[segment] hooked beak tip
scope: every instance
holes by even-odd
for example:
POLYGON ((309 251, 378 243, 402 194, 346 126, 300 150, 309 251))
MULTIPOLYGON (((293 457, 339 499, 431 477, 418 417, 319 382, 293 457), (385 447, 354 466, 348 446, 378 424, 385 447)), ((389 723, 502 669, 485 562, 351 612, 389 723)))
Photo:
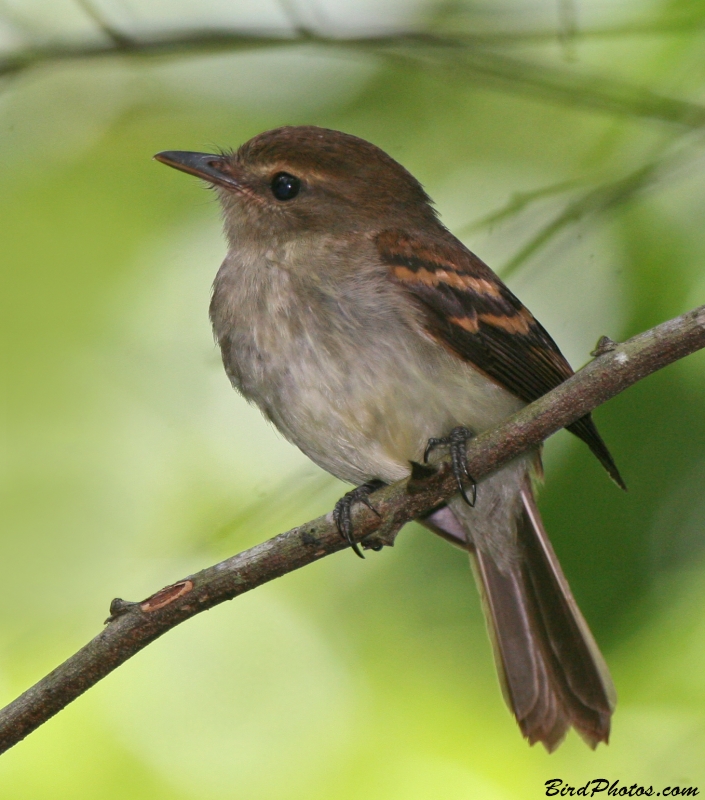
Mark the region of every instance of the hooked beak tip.
POLYGON ((239 183, 232 174, 223 168, 228 166, 226 159, 221 155, 184 151, 162 151, 152 157, 158 161, 179 170, 196 176, 212 184, 216 184, 226 188, 235 189, 239 187, 239 183))

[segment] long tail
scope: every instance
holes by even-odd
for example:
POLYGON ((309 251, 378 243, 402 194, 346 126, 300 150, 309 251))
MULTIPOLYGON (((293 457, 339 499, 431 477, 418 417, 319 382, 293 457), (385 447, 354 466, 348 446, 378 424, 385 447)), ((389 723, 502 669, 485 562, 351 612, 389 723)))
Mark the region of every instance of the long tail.
POLYGON ((529 482, 522 491, 522 505, 517 530, 520 557, 509 567, 501 571, 489 555, 469 544, 463 527, 448 506, 434 512, 423 522, 432 530, 471 551, 505 699, 530 745, 540 740, 550 753, 560 744, 571 725, 593 749, 600 742, 608 742, 611 715, 617 699, 607 666, 576 603, 542 524, 529 482))

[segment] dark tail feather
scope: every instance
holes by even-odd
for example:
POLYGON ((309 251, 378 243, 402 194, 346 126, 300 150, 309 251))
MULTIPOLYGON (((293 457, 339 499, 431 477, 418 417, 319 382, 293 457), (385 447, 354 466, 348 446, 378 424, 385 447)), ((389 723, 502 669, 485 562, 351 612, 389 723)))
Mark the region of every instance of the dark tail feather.
POLYGON ((587 444, 611 477, 620 488, 626 490, 627 488, 609 451, 598 431, 590 414, 588 414, 566 428, 581 439, 587 444))
MULTIPOLYGON (((470 547, 483 600, 504 696, 524 735, 532 745, 539 740, 550 753, 560 744, 571 725, 591 747, 608 741, 611 715, 616 701, 614 689, 605 663, 588 627, 577 606, 540 520, 531 489, 527 487, 522 493, 523 509, 518 525, 518 542, 522 557, 508 573, 501 572, 488 555, 470 547)), ((463 528, 447 507, 434 512, 425 522, 430 528, 452 541, 465 539, 463 528)))

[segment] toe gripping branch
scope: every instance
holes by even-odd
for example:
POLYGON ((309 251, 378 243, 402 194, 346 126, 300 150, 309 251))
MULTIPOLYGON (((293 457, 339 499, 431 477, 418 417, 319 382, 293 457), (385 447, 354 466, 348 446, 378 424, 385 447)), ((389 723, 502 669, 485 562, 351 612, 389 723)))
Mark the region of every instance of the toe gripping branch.
MULTIPOLYGON (((353 536, 353 527, 351 517, 351 510, 354 504, 360 502, 366 506, 379 517, 380 515, 369 500, 369 495, 386 485, 382 480, 371 480, 346 493, 336 504, 333 513, 334 520, 341 535, 348 543, 352 549, 360 558, 365 558, 353 536)), ((382 544, 374 544, 369 549, 378 550, 382 549, 382 544)))
POLYGON ((424 454, 424 463, 428 463, 429 456, 437 447, 448 447, 451 457, 451 467, 461 496, 469 506, 474 507, 477 494, 477 483, 469 473, 468 468, 466 444, 475 436, 470 430, 461 426, 452 429, 447 437, 429 439, 424 454), (472 499, 468 496, 465 486, 466 482, 470 484, 472 499))

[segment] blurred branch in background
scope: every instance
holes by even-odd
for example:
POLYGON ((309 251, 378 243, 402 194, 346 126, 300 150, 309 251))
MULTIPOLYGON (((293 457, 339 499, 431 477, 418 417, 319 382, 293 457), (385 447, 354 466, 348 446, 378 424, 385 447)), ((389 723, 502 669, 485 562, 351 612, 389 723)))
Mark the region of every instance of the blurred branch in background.
MULTIPOLYGON (((86 646, 0 712, 0 752, 6 751, 147 645, 186 619, 348 546, 339 533, 330 513, 289 531, 167 587, 138 604, 114 599, 106 629, 86 646)), ((480 435, 468 445, 468 469, 478 480, 651 373, 705 346, 705 305, 694 310, 635 337, 619 346, 603 338, 598 346, 597 358, 573 377, 496 428, 480 435)), ((457 491, 457 484, 447 462, 434 473, 427 468, 422 478, 415 476, 374 493, 375 513, 361 505, 354 513, 354 539, 373 548, 383 544, 392 545, 401 526, 434 508, 457 491)))
POLYGON ((129 48, 133 43, 132 39, 120 31, 109 22, 103 15, 97 6, 90 0, 75 0, 76 3, 95 24, 103 35, 118 48, 122 49, 129 48))
MULTIPOLYGON (((628 175, 614 181, 606 182, 594 188, 590 188, 577 198, 569 202, 559 214, 542 228, 501 268, 500 272, 505 279, 513 273, 556 234, 570 223, 576 222, 591 214, 603 213, 648 187, 656 179, 657 171, 662 165, 658 160, 642 166, 628 175)), ((498 219, 501 214, 495 214, 493 218, 498 219)), ((514 206, 521 205, 515 201, 514 206)), ((522 198, 528 200, 534 198, 522 198)))
POLYGON ((688 32, 705 28, 705 22, 697 15, 680 12, 661 20, 583 29, 579 24, 576 7, 572 0, 558 0, 556 29, 511 28, 503 19, 504 30, 486 30, 460 5, 440 6, 422 29, 352 36, 325 32, 333 27, 315 5, 306 5, 307 13, 315 18, 315 27, 304 21, 300 8, 289 0, 279 0, 279 6, 290 26, 257 31, 208 29, 153 32, 148 36, 123 30, 110 20, 95 0, 73 0, 98 30, 98 41, 33 43, 30 35, 24 44, 0 55, 0 76, 10 80, 58 63, 112 58, 138 60, 171 59, 296 47, 319 47, 329 55, 362 54, 394 62, 413 63, 434 72, 440 70, 463 83, 516 94, 529 94, 552 103, 665 122, 677 126, 666 131, 665 142, 654 157, 621 177, 585 177, 517 195, 502 209, 460 229, 461 235, 512 217, 537 200, 563 193, 582 184, 587 186, 581 194, 569 198, 563 209, 542 225, 498 270, 505 280, 569 224, 609 210, 643 191, 664 175, 674 158, 672 144, 705 124, 705 106, 655 92, 615 78, 508 54, 505 50, 518 45, 553 40, 561 45, 565 61, 573 61, 574 43, 584 38, 655 35, 688 32))
MULTIPOLYGON (((684 148, 679 146, 681 137, 667 137, 659 146, 651 159, 631 172, 618 178, 599 181, 568 200, 561 211, 548 221, 497 271, 505 280, 514 273, 558 233, 570 224, 608 211, 676 174, 693 156, 684 148)), ((457 233, 461 236, 486 228, 490 228, 520 213, 537 201, 567 193, 590 183, 588 179, 576 179, 555 184, 527 192, 515 193, 504 207, 460 228, 457 233)))
MULTIPOLYGON (((349 36, 323 33, 299 21, 291 7, 285 4, 288 18, 293 18, 293 30, 283 29, 259 32, 244 30, 200 30, 158 33, 148 36, 133 35, 119 30, 102 15, 90 0, 79 0, 80 6, 90 17, 102 35, 102 41, 34 44, 30 42, 0 56, 0 77, 18 76, 36 68, 62 62, 119 57, 136 59, 185 57, 228 52, 238 52, 296 46, 318 46, 334 53, 363 52, 387 58, 399 59, 446 70, 467 80, 512 92, 529 93, 557 102, 615 113, 651 118, 688 127, 701 127, 705 122, 705 106, 660 94, 620 80, 566 68, 559 68, 533 60, 508 55, 499 48, 497 38, 473 33, 435 33, 431 31, 402 31, 391 34, 373 33, 362 36, 349 36)), ((581 35, 573 25, 570 30, 571 42, 581 35)), ((566 32, 553 31, 552 37, 565 40, 566 32)), ((522 33, 515 33, 514 41, 522 41, 522 33)))

